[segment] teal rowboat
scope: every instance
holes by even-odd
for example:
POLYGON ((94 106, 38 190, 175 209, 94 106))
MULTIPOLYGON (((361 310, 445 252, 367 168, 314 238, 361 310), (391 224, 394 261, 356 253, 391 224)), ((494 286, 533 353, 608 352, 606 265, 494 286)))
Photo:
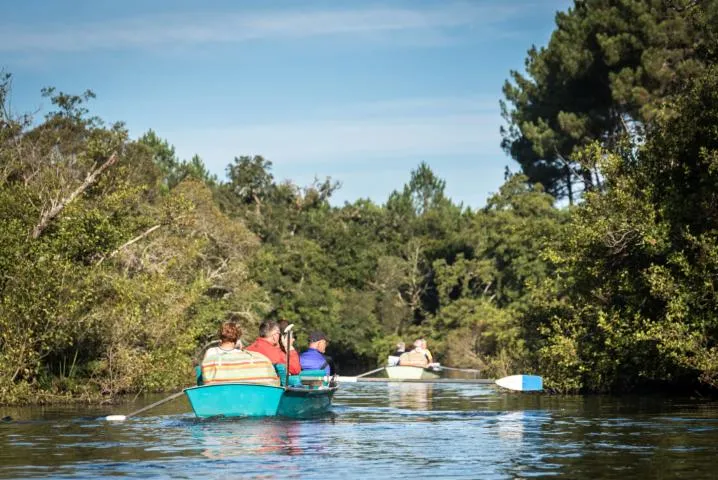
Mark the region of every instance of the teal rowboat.
POLYGON ((309 388, 305 387, 282 387, 236 383, 229 383, 198 386, 189 388, 184 390, 196 417, 212 417, 217 416, 234 417, 281 416, 295 418, 303 418, 316 416, 325 413, 329 410, 336 386, 330 387, 309 388))
MULTIPOLYGON (((204 385, 200 365, 206 350, 219 342, 212 342, 203 348, 196 362, 197 387, 185 388, 184 392, 196 416, 201 418, 218 416, 231 417, 249 417, 278 416, 296 418, 312 417, 326 413, 330 408, 332 399, 337 387, 334 378, 328 379, 325 370, 304 370, 298 375, 289 375, 285 364, 276 364, 275 367, 281 386, 237 382, 217 383, 204 385)), ((288 344, 291 344, 291 329, 294 325, 289 325, 285 331, 288 336, 288 344)), ((290 363, 288 351, 286 364, 290 363)))
POLYGON ((196 417, 229 416, 272 416, 277 414, 280 401, 285 388, 273 386, 232 383, 196 386, 184 390, 196 417))
POLYGON ((426 380, 439 378, 439 374, 435 370, 413 366, 387 366, 385 369, 388 377, 392 379, 422 379, 426 380))
POLYGON ((201 418, 218 416, 237 417, 278 416, 296 418, 303 418, 321 415, 329 410, 337 386, 324 380, 324 370, 317 371, 304 371, 301 375, 289 377, 289 386, 275 386, 244 383, 229 383, 202 385, 185 389, 184 391, 196 416, 201 418))

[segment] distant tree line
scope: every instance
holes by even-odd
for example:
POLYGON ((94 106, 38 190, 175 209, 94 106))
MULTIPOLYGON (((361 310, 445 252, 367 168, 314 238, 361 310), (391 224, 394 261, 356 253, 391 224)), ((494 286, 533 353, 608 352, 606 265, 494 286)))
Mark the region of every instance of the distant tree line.
POLYGON ((192 355, 215 335, 218 324, 230 317, 241 323, 245 339, 254 338, 261 319, 271 311, 296 324, 300 345, 312 329, 324 329, 339 369, 349 370, 381 364, 397 341, 426 336, 435 355, 445 365, 481 369, 487 377, 532 371, 544 375, 548 387, 560 392, 627 391, 640 388, 718 387, 718 70, 716 66, 718 1, 584 0, 557 16, 557 27, 547 47, 529 50, 526 74, 513 73, 506 89, 504 144, 523 170, 508 177, 483 208, 471 209, 446 197, 445 184, 424 162, 381 204, 365 199, 333 207, 329 200, 340 185, 329 178, 304 186, 274 179, 271 162, 260 156, 237 156, 227 167, 224 180, 210 174, 200 157, 180 160, 171 145, 152 131, 132 140, 122 122, 108 125, 88 112, 91 90, 78 96, 44 89, 54 109, 40 121, 9 111, 11 76, 4 73, 0 86, 0 402, 92 400, 129 392, 170 390, 190 383, 192 355))

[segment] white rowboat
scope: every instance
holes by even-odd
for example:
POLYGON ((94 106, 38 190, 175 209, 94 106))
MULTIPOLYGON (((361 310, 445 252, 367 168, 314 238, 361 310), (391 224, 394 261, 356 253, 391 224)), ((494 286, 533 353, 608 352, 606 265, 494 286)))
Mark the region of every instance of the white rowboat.
POLYGON ((427 380, 439 378, 439 374, 433 370, 412 366, 389 366, 385 368, 388 378, 393 379, 412 379, 410 380, 422 379, 427 380))

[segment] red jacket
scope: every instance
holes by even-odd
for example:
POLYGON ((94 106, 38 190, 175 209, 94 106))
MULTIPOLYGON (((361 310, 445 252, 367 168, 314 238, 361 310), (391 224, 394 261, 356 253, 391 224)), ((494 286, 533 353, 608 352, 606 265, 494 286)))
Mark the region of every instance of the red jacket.
MULTIPOLYGON (((270 341, 262 337, 259 337, 250 345, 246 347, 246 350, 260 353, 265 356, 274 364, 286 364, 286 353, 278 346, 273 345, 270 341)), ((296 350, 290 350, 289 367, 289 374, 294 375, 299 374, 301 371, 299 356, 296 350)))

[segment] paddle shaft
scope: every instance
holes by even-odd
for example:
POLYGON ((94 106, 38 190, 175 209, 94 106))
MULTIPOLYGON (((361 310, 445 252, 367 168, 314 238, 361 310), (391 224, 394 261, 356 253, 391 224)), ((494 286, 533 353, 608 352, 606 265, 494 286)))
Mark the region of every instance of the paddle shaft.
POLYGON ((289 387, 289 379, 290 371, 289 373, 290 357, 290 353, 292 341, 292 332, 293 331, 289 330, 287 338, 286 350, 286 364, 285 381, 284 383, 285 387, 289 387))
POLYGON ((362 373, 364 374, 357 375, 357 378, 363 377, 370 374, 378 372, 384 369, 386 367, 382 367, 368 372, 362 373))
POLYGON ((457 368, 447 367, 442 365, 438 368, 452 371, 473 372, 480 373, 480 370, 476 369, 467 369, 457 368))
POLYGON ((141 409, 124 416, 127 418, 131 417, 155 407, 165 403, 178 397, 185 392, 181 391, 154 403, 141 409))

